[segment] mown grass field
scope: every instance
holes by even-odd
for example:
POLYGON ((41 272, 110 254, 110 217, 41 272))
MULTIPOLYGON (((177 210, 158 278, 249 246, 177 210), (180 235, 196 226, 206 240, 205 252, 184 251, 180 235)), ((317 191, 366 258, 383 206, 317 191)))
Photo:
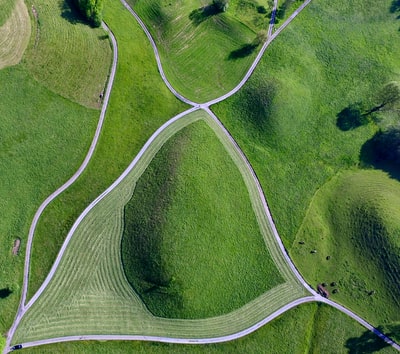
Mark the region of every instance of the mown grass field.
MULTIPOLYGON (((152 144, 137 164, 110 193, 105 196, 82 220, 75 230, 52 280, 38 299, 24 316, 12 340, 13 343, 60 336, 107 333, 112 334, 122 333, 178 337, 210 337, 226 335, 251 326, 286 304, 304 295, 305 291, 298 283, 288 276, 289 269, 280 266, 279 270, 285 282, 274 287, 238 309, 220 316, 194 320, 174 319, 155 317, 147 310, 139 297, 133 290, 126 279, 121 260, 121 240, 124 224, 124 208, 131 198, 139 178, 162 145, 175 133, 194 121, 201 119, 209 120, 205 112, 197 111, 177 121, 162 132, 152 144)), ((275 260, 278 256, 275 250, 269 248, 271 256, 275 260)), ((272 234, 262 236, 274 240, 272 234)), ((211 272, 207 267, 205 272, 211 272)))
MULTIPOLYGON (((19 0, 14 3, 12 1, 6 4, 12 3, 14 7, 8 18, 3 25, 0 25, 0 69, 1 69, 7 66, 15 65, 19 63, 29 42, 31 31, 30 20, 27 8, 22 0, 19 0)), ((5 5, 5 11, 7 14, 8 5, 5 5)))
POLYGON ((267 250, 249 198, 249 193, 239 171, 223 146, 205 122, 194 123, 180 131, 163 146, 137 183, 132 198, 125 207, 124 230, 122 241, 122 258, 126 275, 153 315, 175 318, 202 318, 221 315, 239 308, 284 281, 267 250))
POLYGON ((27 0, 26 4, 29 10, 32 22, 32 30, 31 43, 28 54, 29 59, 26 64, 31 74, 39 81, 51 90, 64 97, 87 107, 99 109, 101 105, 100 94, 104 90, 110 68, 112 52, 107 34, 100 28, 94 29, 83 22, 79 14, 63 0, 47 1, 39 1, 27 0))
POLYGON ((88 204, 110 185, 125 169, 152 133, 164 122, 179 112, 184 110, 186 106, 175 99, 163 83, 158 73, 152 50, 140 28, 129 14, 118 1, 108 1, 105 7, 105 19, 118 39, 118 49, 119 57, 116 77, 107 114, 97 148, 90 164, 79 180, 53 202, 45 211, 38 225, 37 231, 33 245, 33 252, 31 276, 29 286, 29 296, 33 295, 44 280, 51 267, 66 236, 73 223, 88 204), (46 248, 41 247, 46 243, 46 248))
POLYGON ((400 321, 399 317, 400 247, 399 233, 400 227, 400 183, 390 178, 381 171, 356 171, 341 174, 330 181, 316 194, 291 250, 292 257, 307 279, 314 284, 336 282, 337 286, 329 288, 340 290, 333 297, 374 323, 381 325, 400 321), (317 254, 310 254, 310 249, 317 249, 317 254), (298 241, 305 241, 303 246, 298 241))
POLYGON ((400 43, 391 40, 398 35, 398 20, 389 11, 390 1, 378 2, 357 2, 343 7, 343 1, 335 0, 328 4, 314 0, 285 31, 272 43, 260 64, 249 81, 238 94, 213 107, 215 111, 236 139, 250 160, 263 186, 277 226, 286 247, 290 248, 314 193, 339 170, 359 165, 360 146, 374 134, 377 127, 370 125, 344 132, 337 128, 337 114, 351 103, 359 101, 370 102, 384 84, 399 77, 400 64, 397 59, 400 53, 400 43))
POLYGON ((225 343, 204 345, 184 345, 134 341, 102 342, 88 341, 63 343, 24 349, 20 353, 99 353, 167 353, 272 353, 276 354, 285 353, 301 354, 306 352, 313 353, 330 353, 334 354, 343 353, 371 352, 375 350, 382 354, 389 353, 397 353, 394 349, 388 347, 376 336, 372 333, 367 331, 347 316, 325 305, 309 304, 304 304, 287 312, 275 320, 262 327, 257 331, 241 339, 225 343))
MULTIPOLYGON (((10 327, 16 312, 20 296, 25 248, 29 227, 35 211, 46 197, 69 178, 79 166, 89 146, 97 121, 99 112, 74 103, 49 90, 47 86, 33 76, 31 70, 34 60, 29 49, 25 53, 22 64, 0 70, 0 110, 1 122, 0 157, 1 184, 0 189, 0 205, 2 216, 0 223, 0 273, 0 331, 3 335, 10 327), (21 245, 18 256, 13 256, 12 251, 14 240, 21 237, 21 245)), ((55 43, 52 50, 68 45, 68 41, 73 42, 77 49, 85 50, 82 45, 85 38, 76 41, 73 34, 68 39, 55 43)), ((22 3, 19 1, 1 1, 1 17, 5 14, 9 6, 22 3)), ((93 67, 93 73, 99 81, 105 82, 106 78, 101 71, 93 67)), ((59 78, 67 85, 72 83, 70 77, 59 78)), ((75 26, 68 22, 63 23, 56 29, 63 31, 62 26, 75 26)), ((41 246, 44 252, 47 246, 45 239, 41 246)), ((81 72, 80 79, 85 79, 86 72, 81 72)), ((75 62, 86 60, 92 54, 88 53, 86 57, 75 62)), ((103 57, 108 58, 110 53, 109 48, 103 57)), ((14 36, 18 33, 17 28, 12 28, 14 36)), ((31 36, 30 49, 35 44, 31 36)), ((68 61, 70 57, 66 54, 64 60, 68 61)), ((35 3, 39 7, 39 1, 35 3)), ((27 4, 29 10, 31 4, 27 4)))
POLYGON ((222 95, 237 85, 245 74, 255 56, 257 49, 246 50, 254 40, 257 32, 268 27, 269 19, 265 14, 257 13, 257 1, 231 1, 228 10, 224 13, 216 13, 213 7, 207 2, 195 0, 180 2, 150 0, 128 1, 142 18, 158 44, 165 72, 172 85, 182 94, 196 102, 204 102, 222 95))

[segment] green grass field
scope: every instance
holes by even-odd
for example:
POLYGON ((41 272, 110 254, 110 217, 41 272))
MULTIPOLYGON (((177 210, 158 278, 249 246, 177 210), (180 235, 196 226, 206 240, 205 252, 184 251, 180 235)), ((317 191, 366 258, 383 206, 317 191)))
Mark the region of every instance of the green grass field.
POLYGON ((70 8, 67 2, 63 0, 47 1, 39 1, 27 0, 26 4, 31 15, 32 25, 31 45, 27 54, 28 59, 26 64, 30 72, 37 80, 56 93, 66 98, 90 108, 100 108, 101 104, 99 96, 105 87, 112 57, 112 52, 107 34, 101 28, 93 29, 87 23, 83 23, 81 19, 74 9, 70 8), (35 12, 31 11, 33 5, 35 12))
POLYGON ((306 353, 357 353, 378 351, 382 354, 397 352, 393 349, 388 347, 376 336, 359 325, 347 316, 325 305, 304 304, 287 312, 275 320, 262 327, 257 331, 243 338, 226 343, 203 345, 183 345, 133 341, 103 342, 88 341, 80 342, 72 342, 41 346, 34 348, 23 349, 20 353, 94 353, 98 354, 107 353, 147 353, 151 354, 166 353, 268 353, 276 354, 287 353, 299 354, 306 353))
MULTIPOLYGON (((360 150, 364 143, 373 135, 377 128, 374 124, 343 132, 336 126, 338 113, 350 104, 359 101, 372 105, 375 95, 385 83, 399 79, 400 67, 397 59, 400 55, 400 44, 391 39, 398 34, 398 22, 390 10, 391 1, 379 2, 359 2, 343 7, 343 1, 322 2, 313 1, 295 22, 291 24, 271 46, 250 80, 239 94, 213 108, 236 139, 249 158, 263 186, 279 232, 287 248, 291 248, 315 193, 339 171, 357 167, 360 162, 360 150)), ((398 321, 399 308, 396 301, 385 296, 380 303, 379 309, 373 310, 353 297, 349 306, 361 315, 371 319, 376 326, 388 321, 398 321), (384 309, 387 300, 389 309, 384 309)), ((374 282, 383 276, 366 271, 364 281, 372 290, 374 282)), ((360 268, 354 261, 348 260, 352 266, 348 270, 349 276, 360 268)), ((313 270, 299 263, 299 270, 306 275, 313 270)), ((390 293, 382 282, 377 289, 377 293, 390 293)), ((378 258, 375 265, 382 273, 386 267, 378 258)), ((325 268, 325 264, 317 262, 314 268, 325 268)), ((393 247, 394 257, 399 257, 399 252, 393 247)), ((342 278, 337 274, 331 269, 331 276, 342 278)), ((368 269, 365 257, 361 266, 368 269)), ((306 277, 311 281, 318 280, 313 277, 306 277)), ((323 212, 317 211, 322 217, 326 217, 323 212)), ((320 279, 327 282, 339 280, 320 279)), ((324 252, 318 256, 326 256, 324 252)))
MULTIPOLYGON (((0 331, 3 335, 10 327, 18 306, 22 281, 24 255, 29 226, 36 210, 44 199, 71 176, 80 165, 89 146, 97 122, 99 111, 83 107, 66 99, 51 91, 43 83, 36 80, 30 69, 35 65, 35 58, 31 55, 34 42, 31 36, 30 47, 26 52, 22 63, 16 66, 0 70, 0 108, 1 124, 0 152, 1 180, 0 193, 2 218, 0 222, 0 267, 1 271, 0 282, 0 290, 2 295, 0 299, 0 331), (19 256, 13 256, 12 251, 14 241, 17 237, 22 239, 19 256)), ((84 49, 83 45, 84 35, 79 42, 72 35, 67 39, 52 44, 52 52, 62 48, 73 42, 77 52, 81 53, 84 49)), ((5 15, 10 3, 22 5, 20 1, 1 1, 1 16, 5 15)), ((105 82, 107 75, 93 67, 91 75, 97 76, 97 80, 105 82)), ((57 79, 69 85, 73 85, 69 72, 64 71, 65 78, 60 75, 57 79)), ((65 27, 75 27, 65 20, 56 27, 61 33, 65 27)), ((41 246, 44 253, 47 246, 48 234, 41 246)), ((110 50, 109 46, 103 57, 109 61, 110 50)), ((87 52, 87 57, 78 59, 77 63, 91 56, 87 52)), ((45 37, 45 29, 43 27, 41 39, 45 37)), ((85 77, 86 73, 81 71, 80 79, 85 77)), ((64 59, 69 62, 70 58, 66 53, 64 59)), ((17 33, 17 28, 12 28, 13 35, 17 33)), ((96 35, 91 40, 95 46, 96 35)), ((34 5, 39 7, 41 2, 37 1, 34 5)), ((45 13, 41 17, 46 22, 45 13)), ((31 4, 27 4, 30 13, 31 4)), ((87 31, 88 35, 93 32, 87 31)), ((78 67, 73 69, 79 71, 78 67)))
POLYGON ((230 312, 244 305, 268 290, 284 282, 267 251, 249 198, 249 194, 239 172, 223 146, 205 122, 201 121, 184 128, 165 144, 138 181, 132 198, 125 207, 125 223, 122 241, 122 259, 127 277, 153 314, 161 317, 182 318, 201 318, 215 316, 230 312))
POLYGON ((15 7, 17 0, 0 0, 0 7, 2 10, 0 14, 0 26, 2 26, 7 20, 10 16, 15 7))
POLYGON ((257 12, 256 1, 232 1, 226 13, 216 13, 213 7, 203 1, 194 0, 182 2, 177 2, 150 0, 129 1, 129 2, 143 19, 158 44, 165 72, 172 85, 181 93, 196 102, 204 102, 222 95, 237 85, 245 74, 255 56, 257 49, 253 48, 249 49, 258 31, 267 28, 270 19, 257 12))
MULTIPOLYGON (((272 288, 240 308, 220 316, 194 320, 172 319, 154 317, 145 307, 126 279, 121 260, 121 250, 120 245, 124 224, 124 208, 131 198, 134 187, 152 159, 164 143, 177 132, 189 124, 200 119, 205 119, 213 130, 217 129, 212 120, 202 111, 197 111, 171 125, 159 135, 134 168, 118 185, 88 213, 76 229, 53 278, 43 293, 26 314, 22 320, 13 338, 13 343, 60 336, 109 333, 113 334, 124 333, 179 337, 205 337, 226 335, 248 327, 264 318, 285 304, 305 295, 305 290, 294 278, 279 252, 268 245, 275 242, 273 236, 264 226, 266 217, 260 222, 259 209, 254 209, 264 238, 272 258, 279 268, 279 271, 285 282, 272 288)), ((236 157, 228 147, 227 151, 236 165, 236 157)), ((217 134, 222 144, 226 147, 226 142, 217 134)), ((205 268, 206 275, 210 276, 210 268, 205 268)), ((274 274, 273 286, 277 284, 277 278, 274 274)), ((252 200, 253 208, 259 204, 252 200)), ((247 185, 247 175, 242 177, 247 185)), ((256 297, 257 291, 250 295, 256 297)), ((248 190, 254 199, 252 190, 248 190)), ((268 270, 265 274, 271 274, 268 270)))
POLYGON ((276 14, 275 24, 274 29, 279 28, 293 13, 304 1, 300 0, 283 0, 278 2, 278 6, 276 14))
POLYGON ((260 64, 249 81, 238 94, 212 108, 231 132, 250 160, 263 186, 280 234, 289 249, 315 192, 339 170, 358 165, 361 146, 374 134, 376 126, 370 125, 344 132, 336 127, 337 114, 350 104, 358 101, 369 102, 385 83, 399 78, 400 65, 397 59, 400 55, 400 43, 391 39, 398 34, 398 20, 389 12, 390 1, 378 2, 359 2, 343 7, 343 2, 338 0, 332 1, 328 4, 317 0, 312 2, 299 16, 270 46, 260 64))
MULTIPOLYGON (((14 3, 13 1, 6 3, 8 4, 12 3, 14 7, 7 20, 4 24, 0 26, 0 69, 4 68, 4 67, 18 64, 20 61, 28 44, 31 32, 30 20, 27 8, 22 0, 19 0, 14 3)), ((4 5, 6 14, 9 5, 4 5)))
POLYGON ((400 241, 398 237, 400 226, 400 183, 388 177, 385 173, 378 171, 345 172, 333 179, 320 189, 314 198, 306 217, 291 248, 291 256, 302 271, 307 280, 314 284, 336 282, 337 286, 329 289, 338 288, 339 292, 332 297, 374 323, 381 325, 399 321, 400 306, 399 297, 400 293, 398 285, 400 281, 400 241), (310 249, 316 249, 318 254, 310 254, 310 249), (298 241, 305 241, 303 246, 298 241), (327 256, 331 257, 328 261, 327 256))
POLYGON ((79 180, 53 202, 45 211, 39 223, 33 246, 32 271, 29 286, 29 297, 34 294, 47 275, 67 234, 73 223, 87 205, 111 184, 125 169, 146 141, 159 126, 179 112, 184 110, 186 106, 175 99, 165 86, 159 76, 151 48, 139 27, 118 1, 109 1, 106 6, 105 19, 118 39, 118 46, 119 58, 117 72, 108 110, 102 133, 93 158, 87 169, 79 180), (43 244, 48 245, 44 250, 43 244))
MULTIPOLYGON (((0 330, 3 334, 11 324, 18 305, 22 280, 25 245, 30 224, 36 210, 44 199, 70 176, 78 168, 89 145, 98 117, 98 112, 77 105, 54 94, 33 79, 25 67, 18 66, 0 70, 0 97, 1 95, 0 111, 2 130, 0 157, 1 183, 0 189, 2 217, 0 221, 0 239, 3 246, 0 250, 0 290, 9 288, 12 292, 8 297, 0 299, 0 330), (13 241, 18 237, 23 240, 19 256, 12 256, 13 241)), ((45 240, 41 246, 44 253, 47 246, 45 240)))

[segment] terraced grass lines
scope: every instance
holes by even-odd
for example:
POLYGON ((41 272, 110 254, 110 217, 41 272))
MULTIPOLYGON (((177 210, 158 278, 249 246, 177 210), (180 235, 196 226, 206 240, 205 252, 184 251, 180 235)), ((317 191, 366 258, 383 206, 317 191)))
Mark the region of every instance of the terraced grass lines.
POLYGON ((15 2, 9 1, 4 4, 0 3, 1 12, 7 13, 7 10, 12 3, 15 6, 6 21, 0 26, 0 69, 1 69, 7 66, 18 64, 21 59, 28 44, 31 32, 30 21, 28 11, 23 0, 16 0, 15 2))
POLYGON ((84 354, 88 353, 101 354, 111 353, 122 354, 130 352, 148 354, 183 353, 248 353, 261 354, 266 352, 275 354, 286 353, 302 354, 306 352, 317 353, 339 353, 377 351, 381 354, 398 353, 393 348, 388 347, 374 333, 367 331, 356 322, 347 316, 328 306, 311 303, 301 305, 283 314, 283 315, 262 327, 254 333, 240 339, 224 343, 201 345, 189 345, 134 341, 85 341, 61 343, 23 349, 20 353, 65 353, 84 354))
POLYGON ((99 108, 101 104, 100 95, 104 89, 107 79, 111 61, 111 47, 106 33, 100 28, 96 29, 90 28, 87 23, 83 23, 78 13, 63 0, 47 1, 39 1, 27 0, 26 3, 30 11, 33 27, 30 49, 27 53, 26 63, 30 71, 37 80, 56 93, 90 108, 99 108))
POLYGON ((175 337, 215 337, 235 332, 248 327, 264 318, 285 304, 304 295, 304 291, 298 283, 286 278, 285 270, 279 269, 286 282, 273 288, 242 307, 225 315, 206 319, 192 320, 165 319, 152 316, 126 281, 120 259, 120 240, 122 235, 123 209, 131 197, 133 187, 153 157, 167 139, 191 122, 201 119, 209 119, 203 111, 197 111, 173 123, 160 134, 143 156, 136 167, 122 180, 120 184, 90 211, 78 226, 66 250, 54 277, 43 293, 27 312, 15 334, 14 343, 56 336, 108 333, 112 334, 123 333, 170 336, 175 337))
POLYGON ((255 56, 255 47, 248 51, 242 49, 252 43, 256 36, 256 32, 238 20, 230 10, 225 13, 216 13, 213 7, 196 0, 181 2, 171 2, 151 0, 131 1, 130 3, 145 22, 159 46, 162 62, 167 76, 171 83, 180 93, 196 102, 204 102, 217 97, 232 89, 243 77, 255 56))
POLYGON ((387 177, 385 173, 378 171, 344 172, 325 185, 315 196, 291 251, 293 258, 308 280, 313 283, 324 282, 328 284, 335 282, 336 286, 330 288, 331 292, 336 288, 340 291, 332 296, 336 299, 363 316, 376 325, 395 323, 400 320, 399 284, 400 280, 400 240, 398 236, 400 229, 400 183, 387 177), (310 249, 316 249, 318 253, 310 256, 310 249), (300 245, 297 241, 304 241, 305 245, 300 245))

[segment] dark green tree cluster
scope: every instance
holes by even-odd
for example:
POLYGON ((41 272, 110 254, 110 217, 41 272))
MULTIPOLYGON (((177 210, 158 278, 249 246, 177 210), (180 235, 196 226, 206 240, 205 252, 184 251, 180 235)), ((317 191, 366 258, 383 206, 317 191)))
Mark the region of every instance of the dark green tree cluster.
POLYGON ((103 0, 73 0, 75 5, 82 14, 94 27, 98 27, 101 25, 102 19, 103 4, 103 0))
POLYGON ((227 10, 229 0, 213 0, 213 4, 218 10, 219 11, 223 12, 227 10))

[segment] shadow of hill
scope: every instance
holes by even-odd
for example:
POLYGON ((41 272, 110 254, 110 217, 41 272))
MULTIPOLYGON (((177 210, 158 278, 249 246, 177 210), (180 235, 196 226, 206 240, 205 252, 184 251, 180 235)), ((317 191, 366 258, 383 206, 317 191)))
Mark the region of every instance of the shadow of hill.
POLYGON ((6 298, 13 293, 12 292, 9 288, 2 288, 4 289, 0 289, 0 298, 2 299, 6 298))
POLYGON ((360 151, 360 160, 364 167, 371 167, 382 170, 388 173, 391 177, 400 181, 400 162, 399 157, 394 154, 400 155, 400 140, 396 140, 396 136, 391 136, 391 133, 379 131, 372 138, 365 142, 360 151))
MULTIPOLYGON (((388 346, 390 346, 374 333, 368 330, 359 337, 350 338, 346 341, 345 346, 349 351, 350 354, 374 353, 375 353, 388 346)), ((383 331, 379 326, 378 329, 379 331, 383 331)))
POLYGON ((193 24, 197 26, 209 18, 221 12, 216 6, 212 5, 208 5, 194 10, 189 14, 189 18, 193 23, 193 24))

